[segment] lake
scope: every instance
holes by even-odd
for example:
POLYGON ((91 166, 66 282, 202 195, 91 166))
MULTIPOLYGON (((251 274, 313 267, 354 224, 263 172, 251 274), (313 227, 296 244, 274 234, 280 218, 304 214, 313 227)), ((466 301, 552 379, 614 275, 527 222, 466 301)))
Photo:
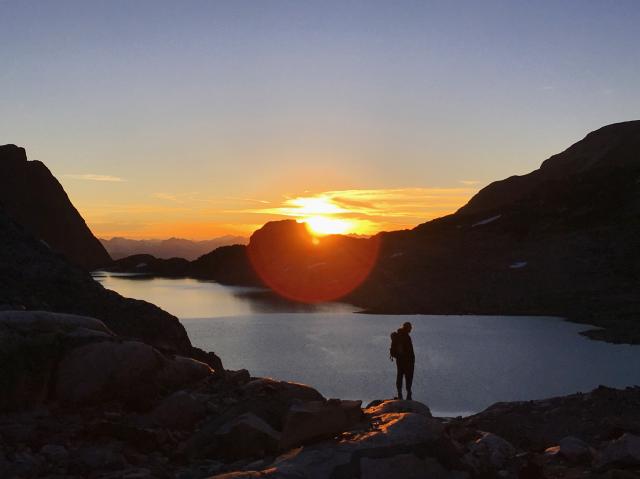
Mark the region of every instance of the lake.
POLYGON ((395 364, 389 360, 390 333, 407 320, 413 323, 412 337, 416 354, 416 366, 413 391, 414 399, 427 403, 435 415, 448 416, 466 415, 477 412, 498 401, 529 400, 590 390, 602 384, 614 387, 640 384, 640 346, 616 345, 589 340, 577 333, 590 327, 550 317, 396 315, 374 315, 357 313, 357 308, 346 304, 299 305, 276 300, 256 289, 225 286, 212 282, 189 279, 171 279, 101 273, 95 277, 106 287, 126 296, 152 302, 180 318, 193 344, 203 349, 215 351, 228 369, 247 368, 253 376, 265 376, 312 385, 327 397, 369 400, 394 397, 395 391, 395 364))

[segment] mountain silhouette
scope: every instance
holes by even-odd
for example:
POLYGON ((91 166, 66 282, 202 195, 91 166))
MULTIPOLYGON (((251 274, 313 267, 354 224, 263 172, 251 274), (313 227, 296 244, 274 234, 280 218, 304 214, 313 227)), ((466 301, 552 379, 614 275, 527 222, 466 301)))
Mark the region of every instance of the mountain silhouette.
POLYGON ((87 270, 91 270, 110 263, 111 259, 108 253, 87 226, 84 220, 70 201, 62 186, 41 161, 28 161, 24 148, 11 145, 0 146, 0 208, 10 217, 36 237, 42 240, 54 250, 62 254, 73 263, 87 270))

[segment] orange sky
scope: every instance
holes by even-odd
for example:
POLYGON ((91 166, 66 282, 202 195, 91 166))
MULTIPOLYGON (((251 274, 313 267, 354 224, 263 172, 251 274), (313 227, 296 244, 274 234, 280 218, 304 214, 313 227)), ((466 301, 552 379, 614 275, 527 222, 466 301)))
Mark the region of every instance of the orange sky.
POLYGON ((76 205, 92 230, 98 237, 107 238, 118 236, 133 238, 164 238, 175 236, 193 239, 205 239, 227 234, 249 235, 267 221, 288 218, 311 222, 312 227, 319 233, 373 234, 379 231, 409 228, 425 221, 451 213, 464 204, 477 190, 475 185, 462 184, 458 188, 409 188, 336 190, 313 193, 308 192, 271 199, 232 197, 214 197, 195 192, 179 195, 154 193, 144 201, 134 203, 120 202, 108 202, 82 203, 76 205))

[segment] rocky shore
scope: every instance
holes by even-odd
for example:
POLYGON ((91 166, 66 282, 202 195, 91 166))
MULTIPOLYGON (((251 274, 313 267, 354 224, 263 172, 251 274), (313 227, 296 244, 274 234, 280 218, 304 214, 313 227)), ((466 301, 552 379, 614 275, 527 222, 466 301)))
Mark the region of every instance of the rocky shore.
POLYGON ((0 311, 0 478, 64 478, 127 479, 164 478, 417 478, 631 478, 640 475, 640 387, 618 390, 601 387, 590 393, 536 401, 496 404, 484 411, 468 418, 433 418, 427 406, 417 401, 380 400, 363 407, 359 401, 328 400, 310 386, 250 376, 250 372, 217 370, 194 359, 163 352, 143 342, 119 337, 98 319, 45 312, 0 311))

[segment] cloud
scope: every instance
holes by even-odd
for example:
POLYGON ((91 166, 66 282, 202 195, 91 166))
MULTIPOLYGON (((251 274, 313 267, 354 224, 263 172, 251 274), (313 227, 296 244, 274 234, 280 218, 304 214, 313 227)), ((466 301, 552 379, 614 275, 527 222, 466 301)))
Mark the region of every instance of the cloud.
POLYGON ((286 198, 281 204, 263 208, 245 210, 241 212, 277 217, 286 217, 303 220, 315 216, 350 219, 356 226, 357 233, 371 234, 381 230, 388 230, 409 228, 428 220, 453 212, 466 203, 478 189, 470 187, 462 188, 414 188, 337 190, 286 198))
POLYGON ((477 180, 459 180, 459 183, 469 186, 477 185, 481 183, 481 181, 477 180))
POLYGON ((105 175, 95 174, 87 173, 89 174, 65 174, 61 176, 72 179, 89 181, 112 182, 123 182, 127 180, 119 177, 109 175, 105 175))

